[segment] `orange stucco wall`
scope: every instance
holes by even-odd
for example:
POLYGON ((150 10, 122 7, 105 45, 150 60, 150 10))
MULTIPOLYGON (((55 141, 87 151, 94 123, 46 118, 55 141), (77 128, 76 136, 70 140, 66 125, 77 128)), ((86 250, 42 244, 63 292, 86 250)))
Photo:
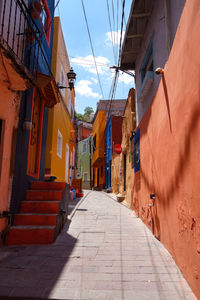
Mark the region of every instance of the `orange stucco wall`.
MULTIPOLYGON (((20 101, 21 96, 14 93, 10 91, 5 83, 0 79, 0 89, 1 93, 0 98, 0 119, 3 120, 4 124, 1 137, 0 150, 0 212, 7 210, 9 210, 9 206, 11 191, 13 174, 14 160, 14 153, 12 153, 12 148, 14 147, 13 143, 14 129, 17 128, 18 122, 18 117, 20 101)), ((0 233, 5 227, 7 223, 7 219, 0 219, 0 233)))
POLYGON ((155 226, 155 234, 164 244, 171 253, 196 295, 200 300, 200 182, 200 84, 200 46, 199 39, 200 17, 200 0, 188 1, 186 2, 174 42, 173 47, 156 95, 150 107, 139 125, 140 129, 140 171, 135 174, 133 184, 133 209, 151 229, 151 219, 148 204, 152 202, 149 198, 150 193, 155 193, 156 197, 153 215, 155 226))
POLYGON ((92 163, 94 168, 94 186, 97 186, 97 174, 99 168, 99 185, 102 189, 103 188, 105 184, 105 173, 104 169, 105 161, 104 151, 105 147, 105 137, 106 117, 106 112, 104 111, 98 111, 95 120, 93 124, 93 139, 96 135, 96 148, 94 152, 93 153, 93 159, 92 163))
POLYGON ((82 133, 81 131, 83 139, 87 138, 88 137, 89 137, 92 132, 92 129, 82 127, 82 133))

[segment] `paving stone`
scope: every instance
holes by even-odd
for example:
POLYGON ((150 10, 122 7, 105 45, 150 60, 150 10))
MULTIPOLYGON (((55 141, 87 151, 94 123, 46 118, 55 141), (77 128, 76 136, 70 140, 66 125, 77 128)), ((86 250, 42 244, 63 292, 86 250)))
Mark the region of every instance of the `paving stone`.
POLYGON ((14 247, 5 247, 0 250, 0 296, 31 297, 40 297, 46 299, 101 300, 150 300, 192 300, 196 299, 170 254, 159 241, 155 239, 150 230, 134 214, 131 210, 120 204, 103 192, 90 191, 83 201, 79 202, 77 208, 73 207, 69 220, 54 244, 50 245, 14 247))

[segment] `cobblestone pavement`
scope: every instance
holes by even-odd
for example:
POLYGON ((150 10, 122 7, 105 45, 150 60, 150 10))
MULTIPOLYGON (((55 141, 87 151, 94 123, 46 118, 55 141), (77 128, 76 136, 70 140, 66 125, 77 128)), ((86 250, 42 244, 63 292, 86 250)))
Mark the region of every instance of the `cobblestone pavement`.
POLYGON ((6 247, 0 248, 0 295, 0 299, 7 299, 6 296, 23 299, 35 298, 50 299, 125 300, 144 300, 148 299, 187 300, 196 299, 190 289, 169 253, 141 221, 134 214, 131 210, 113 200, 113 195, 95 191, 88 191, 86 195, 71 212, 69 219, 62 232, 53 245, 36 246, 6 247))

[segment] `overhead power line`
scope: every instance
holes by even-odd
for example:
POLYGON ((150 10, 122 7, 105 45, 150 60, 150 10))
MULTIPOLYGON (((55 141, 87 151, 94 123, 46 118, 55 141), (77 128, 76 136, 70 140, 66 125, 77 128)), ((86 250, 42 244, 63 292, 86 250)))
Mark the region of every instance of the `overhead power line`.
MULTIPOLYGON (((124 12, 124 17, 123 17, 125 25, 126 27, 126 21, 125 14, 124 12)), ((123 0, 121 0, 121 3, 123 7, 123 0)))
MULTIPOLYGON (((117 43, 118 41, 118 33, 119 35, 118 30, 118 20, 119 6, 119 0, 117 0, 117 17, 116 21, 117 35, 117 43)), ((118 45, 117 48, 118 50, 118 45)), ((117 62, 116 63, 117 65, 117 62)))
POLYGON ((103 98, 104 98, 104 95, 100 79, 97 66, 94 52, 92 41, 91 37, 88 23, 85 9, 83 0, 81 0, 82 4, 83 11, 84 15, 87 28, 89 38, 90 42, 90 44, 94 60, 96 71, 98 79, 99 84, 103 98))
POLYGON ((118 66, 119 67, 121 57, 122 43, 122 37, 123 27, 124 15, 125 1, 126 0, 123 0, 122 9, 122 16, 121 25, 120 40, 119 51, 118 66))
POLYGON ((110 93, 110 103, 109 107, 108 118, 107 120, 109 120, 111 113, 112 104, 113 100, 115 97, 116 90, 118 81, 119 74, 118 70, 116 70, 115 75, 113 79, 112 85, 110 93))
POLYGON ((114 35, 114 47, 116 44, 116 37, 115 30, 116 32, 115 23, 115 18, 114 5, 113 0, 112 1, 112 9, 113 21, 114 35))
POLYGON ((112 45, 113 53, 115 64, 117 63, 117 57, 115 51, 114 44, 113 31, 115 30, 112 30, 111 21, 110 12, 108 0, 107 1, 107 5, 108 17, 110 29, 111 37, 111 41, 112 45))
POLYGON ((56 4, 55 3, 54 12, 55 10, 58 5, 60 1, 61 0, 58 0, 56 4))

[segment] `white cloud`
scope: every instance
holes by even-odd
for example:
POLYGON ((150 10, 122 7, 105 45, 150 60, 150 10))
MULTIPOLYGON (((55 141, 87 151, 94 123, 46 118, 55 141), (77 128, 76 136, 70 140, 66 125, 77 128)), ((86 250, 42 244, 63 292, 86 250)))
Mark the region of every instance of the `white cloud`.
POLYGON ((91 76, 91 80, 96 84, 98 83, 98 80, 96 78, 92 77, 91 76))
POLYGON ((91 81, 87 80, 80 80, 77 84, 75 88, 76 93, 80 94, 82 96, 96 98, 101 98, 101 95, 92 91, 92 88, 89 86, 93 83, 91 81))
MULTIPOLYGON (((112 46, 112 44, 115 46, 120 44, 120 42, 121 30, 116 31, 108 32, 106 33, 106 37, 107 37, 105 41, 106 45, 111 46, 112 46)), ((122 42, 123 44, 124 34, 125 36, 125 31, 123 31, 122 34, 122 42)))
POLYGON ((95 63, 96 60, 96 63, 98 71, 99 74, 103 74, 107 71, 110 60, 105 57, 100 56, 96 57, 95 57, 95 62, 92 55, 89 55, 85 57, 76 57, 71 59, 71 63, 77 64, 78 65, 82 67, 87 71, 93 74, 96 74, 96 70, 95 63))
POLYGON ((122 73, 120 72, 118 80, 119 84, 121 82, 128 85, 132 83, 133 85, 134 83, 134 77, 125 73, 122 73))

